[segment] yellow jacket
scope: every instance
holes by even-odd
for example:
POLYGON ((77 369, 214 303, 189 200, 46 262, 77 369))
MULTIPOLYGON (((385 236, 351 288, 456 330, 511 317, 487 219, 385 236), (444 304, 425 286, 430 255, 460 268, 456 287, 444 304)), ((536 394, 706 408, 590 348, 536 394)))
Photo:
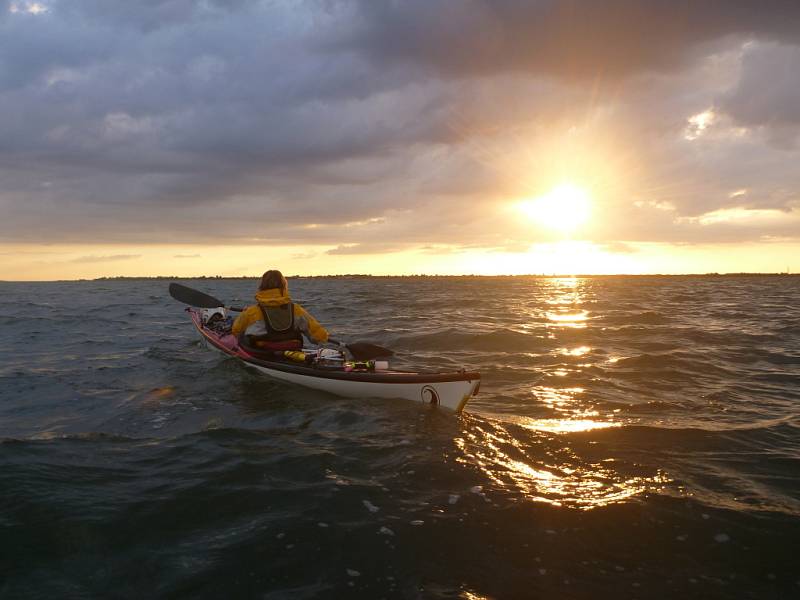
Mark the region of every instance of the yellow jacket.
MULTIPOLYGON (((327 341, 329 337, 327 330, 319 324, 319 322, 297 303, 293 303, 295 326, 304 334, 315 343, 322 343, 327 341)), ((239 315, 233 324, 231 333, 238 338, 243 333, 247 331, 249 327, 263 320, 263 313, 257 304, 248 307, 239 315)), ((255 298, 258 303, 267 306, 278 306, 292 302, 288 292, 282 294, 280 289, 269 289, 257 292, 255 298)))

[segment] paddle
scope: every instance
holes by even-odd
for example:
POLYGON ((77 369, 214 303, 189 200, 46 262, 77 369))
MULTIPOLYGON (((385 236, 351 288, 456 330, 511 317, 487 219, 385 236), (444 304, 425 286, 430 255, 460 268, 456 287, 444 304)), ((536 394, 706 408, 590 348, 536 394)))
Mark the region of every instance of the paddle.
MULTIPOLYGON (((226 306, 222 301, 212 296, 177 283, 170 283, 168 290, 170 295, 175 299, 191 306, 202 308, 216 308, 226 306)), ((356 361, 363 361, 392 356, 394 354, 392 350, 367 342, 344 343, 330 338, 328 342, 346 347, 356 361)), ((243 312, 243 308, 231 307, 225 307, 232 311, 243 312)))
MULTIPOLYGON (((175 299, 191 306, 202 308, 212 308, 225 307, 224 303, 220 300, 214 297, 180 284, 174 283, 169 284, 169 294, 175 299)), ((243 308, 231 307, 226 307, 230 310, 237 312, 242 312, 243 308)))

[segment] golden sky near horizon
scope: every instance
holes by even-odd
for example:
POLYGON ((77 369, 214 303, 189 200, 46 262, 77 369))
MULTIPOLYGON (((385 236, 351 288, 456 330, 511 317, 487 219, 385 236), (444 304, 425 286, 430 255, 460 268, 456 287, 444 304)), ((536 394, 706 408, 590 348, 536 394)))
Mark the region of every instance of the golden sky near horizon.
POLYGON ((3 281, 38 281, 123 276, 174 276, 185 277, 219 275, 229 277, 258 277, 267 268, 278 265, 286 275, 365 274, 408 275, 416 274, 457 275, 480 274, 486 275, 621 274, 666 274, 728 272, 800 272, 800 246, 792 244, 738 244, 734 247, 714 245, 672 246, 645 244, 630 252, 616 253, 587 242, 559 242, 532 246, 527 252, 489 252, 478 250, 431 254, 426 250, 414 250, 388 254, 343 256, 325 254, 330 247, 310 248, 306 246, 165 246, 161 245, 105 246, 62 245, 13 248, 3 254, 3 281))
POLYGON ((464 2, 382 4, 359 2, 288 4, 256 2, 226 6, 201 2, 177 13, 169 2, 98 7, 84 0, 0 1, 0 34, 6 49, 0 63, 0 280, 76 279, 120 275, 258 275, 269 267, 296 274, 501 274, 773 272, 800 271, 800 21, 800 4, 769 0, 734 10, 719 0, 692 5, 626 0, 538 3, 509 0, 498 5, 464 2))

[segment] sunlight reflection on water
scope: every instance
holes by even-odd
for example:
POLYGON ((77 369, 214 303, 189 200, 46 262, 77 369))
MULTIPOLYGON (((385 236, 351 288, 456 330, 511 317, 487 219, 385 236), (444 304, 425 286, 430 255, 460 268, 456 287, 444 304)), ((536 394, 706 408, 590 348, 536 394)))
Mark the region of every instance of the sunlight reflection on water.
POLYGON ((589 312, 581 307, 586 299, 584 290, 586 281, 578 278, 558 278, 545 281, 544 291, 545 301, 552 309, 545 313, 546 319, 553 324, 563 327, 580 328, 586 328, 589 317, 589 312))
POLYGON ((580 327, 584 327, 587 325, 582 322, 588 319, 588 311, 580 311, 582 312, 558 313, 548 312, 547 316, 549 320, 553 321, 565 326, 580 327))
POLYGON ((526 429, 530 436, 528 443, 522 442, 526 436, 511 432, 500 422, 473 422, 462 437, 456 439, 456 445, 464 453, 459 462, 476 466, 497 486, 522 495, 532 501, 584 509, 591 509, 622 501, 638 494, 663 487, 671 480, 662 472, 630 474, 616 468, 613 459, 590 461, 583 459, 566 444, 567 440, 558 434, 571 433, 620 425, 589 420, 561 421, 554 419, 521 419, 512 423, 526 429))
MULTIPOLYGON (((477 466, 495 485, 520 493, 529 500, 556 505, 588 509, 619 502, 638 494, 663 486, 669 479, 662 471, 643 472, 635 466, 618 464, 611 458, 585 458, 571 442, 570 434, 622 427, 624 423, 610 415, 602 415, 587 402, 583 385, 576 385, 585 368, 593 365, 559 363, 539 366, 538 371, 546 377, 558 377, 559 385, 535 385, 530 388, 531 397, 537 407, 554 414, 538 416, 503 415, 500 421, 474 422, 456 442, 463 454, 463 462, 477 466)), ((592 314, 584 307, 593 297, 587 281, 579 278, 559 278, 542 281, 538 301, 547 304, 548 310, 529 314, 530 333, 547 329, 547 338, 557 340, 571 331, 569 343, 560 343, 551 355, 568 359, 588 355, 594 348, 574 335, 586 335, 575 330, 588 330, 592 320, 603 316, 592 314)))
POLYGON ((572 433, 612 427, 619 427, 623 423, 594 420, 592 419, 534 419, 525 417, 521 417, 513 421, 519 425, 534 431, 545 431, 553 433, 572 433))
POLYGON ((570 349, 566 348, 559 349, 559 353, 566 356, 582 356, 586 354, 591 351, 591 348, 587 346, 582 346, 570 349))

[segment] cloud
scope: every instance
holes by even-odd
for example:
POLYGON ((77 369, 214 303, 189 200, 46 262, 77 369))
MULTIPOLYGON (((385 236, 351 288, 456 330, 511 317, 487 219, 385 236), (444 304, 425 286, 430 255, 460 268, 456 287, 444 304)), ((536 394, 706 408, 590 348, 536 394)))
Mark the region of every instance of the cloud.
POLYGON ((275 3, 244 0, 109 2, 98 0, 51 0, 43 14, 11 13, 8 0, 0 2, 0 180, 0 239, 23 242, 162 242, 315 244, 339 255, 389 252, 409 248, 519 248, 554 237, 507 208, 521 196, 539 195, 564 178, 581 180, 595 195, 597 220, 586 234, 603 243, 657 239, 664 241, 754 239, 773 234, 799 236, 789 212, 799 201, 797 127, 800 6, 795 0, 675 2, 621 0, 524 2, 520 0, 380 3, 352 0, 275 3), (702 225, 693 218, 734 208, 778 211, 779 219, 702 225), (745 198, 730 196, 746 188, 745 198))
POLYGON ((182 259, 196 258, 200 258, 202 256, 199 254, 177 254, 179 255, 174 255, 173 258, 182 259))
POLYGON ((377 62, 410 63, 431 68, 446 76, 460 77, 508 70, 582 81, 587 77, 623 77, 643 71, 669 71, 680 68, 704 50, 700 46, 731 35, 759 36, 793 42, 800 40, 800 6, 792 0, 768 0, 758 3, 741 0, 708 0, 698 3, 680 3, 657 0, 613 0, 602 2, 576 0, 535 2, 524 0, 447 0, 440 2, 415 0, 399 3, 377 3, 370 0, 359 0, 353 9, 355 25, 339 37, 338 43, 347 48, 369 55, 377 62))
POLYGON ((794 46, 775 44, 754 44, 749 44, 742 61, 741 76, 736 86, 721 96, 719 100, 720 107, 738 124, 745 127, 759 127, 766 129, 769 140, 781 147, 791 147, 800 133, 800 87, 797 74, 800 73, 800 46, 794 46))
POLYGON ((71 260, 72 263, 100 263, 134 260, 142 257, 138 254, 121 254, 119 255, 112 255, 98 256, 92 255, 82 256, 71 260))
POLYGON ((346 244, 340 245, 335 248, 327 250, 325 254, 332 255, 354 255, 377 254, 382 254, 396 252, 403 250, 404 248, 397 244, 365 243, 367 244, 346 244))

